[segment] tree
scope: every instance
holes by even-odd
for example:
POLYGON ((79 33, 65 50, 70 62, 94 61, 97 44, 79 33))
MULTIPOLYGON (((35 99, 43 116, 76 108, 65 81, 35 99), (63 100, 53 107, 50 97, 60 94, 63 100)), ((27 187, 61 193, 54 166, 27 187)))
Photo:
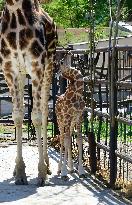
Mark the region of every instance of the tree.
POLYGON ((87 25, 86 16, 86 15, 88 8, 88 0, 53 0, 50 4, 44 5, 43 3, 42 7, 46 9, 48 12, 55 20, 58 24, 59 26, 68 27, 83 27, 87 25))
MULTIPOLYGON (((52 16, 59 26, 68 27, 84 27, 89 26, 89 17, 88 19, 90 8, 90 0, 52 0, 52 2, 51 3, 46 5, 44 4, 42 5, 44 9, 46 9, 48 13, 52 16)), ((109 5, 107 1, 105 0, 94 0, 95 4, 95 13, 96 25, 102 24, 103 25, 108 25, 109 19, 109 5)), ((114 0, 113 0, 114 2, 116 1, 114 0)))

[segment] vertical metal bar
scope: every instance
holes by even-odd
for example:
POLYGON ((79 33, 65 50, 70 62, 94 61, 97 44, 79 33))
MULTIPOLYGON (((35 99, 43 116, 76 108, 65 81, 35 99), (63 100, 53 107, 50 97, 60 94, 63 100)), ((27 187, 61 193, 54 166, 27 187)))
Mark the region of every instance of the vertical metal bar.
MULTIPOLYGON (((117 148, 117 143, 118 125, 116 120, 117 110, 117 85, 116 87, 117 78, 118 56, 118 54, 116 49, 118 30, 118 25, 120 14, 120 0, 117 0, 117 9, 116 20, 116 24, 114 28, 114 37, 112 53, 111 71, 110 74, 110 151, 109 155, 110 161, 110 186, 112 187, 116 186, 115 185, 117 174, 117 157, 115 153, 115 152, 117 148)), ((111 6, 113 4, 109 5, 111 6)), ((109 2, 112 3, 111 1, 109 2)))
POLYGON ((88 132, 88 136, 89 148, 90 159, 90 163, 91 173, 94 174, 95 174, 97 170, 97 166, 96 153, 96 147, 95 136, 93 132, 88 132))
POLYGON ((59 132, 57 121, 57 118, 55 113, 55 109, 56 99, 57 101, 56 96, 58 92, 57 78, 53 75, 52 85, 52 89, 53 103, 53 122, 52 122, 54 125, 54 136, 56 136, 59 132))
POLYGON ((90 79, 92 84, 91 87, 91 130, 93 133, 94 129, 93 125, 94 111, 94 102, 93 100, 94 86, 93 82, 94 78, 94 71, 95 67, 94 62, 94 52, 95 48, 94 41, 94 0, 91 0, 90 3, 90 8, 91 6, 90 11, 90 38, 89 36, 90 42, 90 79))
MULTIPOLYGON (((115 60, 111 60, 115 62, 113 64, 112 62, 111 73, 111 103, 110 101, 111 107, 110 105, 111 109, 110 128, 110 156, 109 154, 110 160, 110 186, 113 187, 114 187, 116 179, 117 173, 117 158, 115 152, 117 148, 117 138, 118 128, 118 124, 115 118, 117 114, 117 92, 116 81, 117 81, 115 73, 117 68, 117 64, 116 64, 115 60)), ((114 52, 112 57, 113 59, 117 58, 116 51, 114 48, 114 52)))
POLYGON ((67 79, 63 78, 61 75, 59 80, 60 88, 60 94, 62 94, 66 91, 67 83, 67 79))

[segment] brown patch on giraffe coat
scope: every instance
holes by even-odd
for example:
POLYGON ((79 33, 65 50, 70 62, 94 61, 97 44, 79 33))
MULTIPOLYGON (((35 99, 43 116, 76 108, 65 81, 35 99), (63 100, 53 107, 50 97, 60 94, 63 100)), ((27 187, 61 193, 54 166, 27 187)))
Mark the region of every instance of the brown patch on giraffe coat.
POLYGON ((40 102, 37 102, 36 106, 37 104, 37 107, 40 107, 40 102))
POLYGON ((23 0, 22 4, 22 8, 26 19, 30 26, 31 24, 31 27, 34 23, 38 21, 38 16, 35 9, 34 5, 31 0, 23 0))
POLYGON ((12 77, 11 73, 6 73, 5 78, 9 87, 11 87, 13 83, 13 75, 12 77))
POLYGON ((26 24, 25 18, 24 17, 20 9, 17 9, 17 13, 18 19, 19 24, 25 26, 26 24))
POLYGON ((4 57, 8 57, 9 56, 11 52, 8 48, 6 43, 4 39, 2 39, 1 42, 1 53, 4 57))
POLYGON ((1 56, 0 59, 0 64, 2 64, 3 60, 1 56))
POLYGON ((41 79, 42 73, 42 71, 40 69, 36 71, 36 76, 39 78, 37 79, 41 79))
POLYGON ((78 88, 77 93, 78 93, 82 94, 83 92, 83 87, 79 89, 78 88))
POLYGON ((31 40, 33 37, 33 31, 31 29, 27 28, 28 29, 24 28, 26 29, 22 29, 19 34, 19 40, 20 38, 19 43, 21 51, 22 50, 27 47, 27 45, 30 39, 31 40))
POLYGON ((82 80, 83 77, 80 73, 76 75, 76 80, 80 80, 78 79, 82 80))
POLYGON ((38 68, 39 63, 38 65, 38 61, 34 61, 36 62, 32 62, 33 71, 37 70, 36 69, 37 66, 38 68))
POLYGON ((4 11, 2 20, 4 20, 8 22, 9 24, 10 18, 10 13, 8 9, 7 10, 7 6, 4 11))
POLYGON ((83 87, 83 83, 84 85, 83 81, 77 81, 76 83, 77 89, 79 87, 83 87))
POLYGON ((4 71, 7 72, 11 72, 11 69, 12 63, 13 62, 9 61, 5 63, 4 67, 4 71))
POLYGON ((30 51, 35 58, 38 58, 40 56, 43 51, 43 49, 40 45, 36 39, 32 44, 30 48, 30 51))
POLYGON ((1 27, 2 27, 1 33, 4 34, 8 27, 8 25, 7 21, 2 21, 1 27))
POLYGON ((36 96, 37 100, 40 100, 40 94, 37 92, 36 96))
POLYGON ((41 86, 39 85, 38 90, 40 93, 41 89, 41 86))
POLYGON ((44 29, 40 28, 41 29, 35 29, 35 35, 36 37, 44 47, 45 44, 45 40, 44 36, 45 34, 44 29))
POLYGON ((70 104, 70 100, 68 99, 64 99, 65 103, 65 107, 66 106, 70 104))
POLYGON ((1 25, 2 29, 1 32, 2 34, 6 32, 4 31, 6 31, 8 27, 8 23, 10 22, 10 14, 8 9, 6 8, 3 14, 3 17, 1 19, 1 25))
POLYGON ((44 66, 45 62, 46 52, 43 52, 41 59, 41 64, 43 64, 44 66))
POLYGON ((6 3, 10 5, 10 6, 14 5, 13 0, 6 0, 6 3))
POLYGON ((38 85, 38 81, 37 80, 33 80, 32 83, 34 87, 37 87, 38 85))
POLYGON ((10 26, 11 29, 16 29, 17 27, 16 17, 14 13, 12 13, 12 16, 10 26))
POLYGON ((67 98, 69 98, 69 99, 73 97, 74 92, 72 91, 67 94, 67 98))
POLYGON ((16 33, 15 32, 11 32, 7 34, 7 39, 10 45, 13 49, 16 49, 17 48, 16 41, 16 33))

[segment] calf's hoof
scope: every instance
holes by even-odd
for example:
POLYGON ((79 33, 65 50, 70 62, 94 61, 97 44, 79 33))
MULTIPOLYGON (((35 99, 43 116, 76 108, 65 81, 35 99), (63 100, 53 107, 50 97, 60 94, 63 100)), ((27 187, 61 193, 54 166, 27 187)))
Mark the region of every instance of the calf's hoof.
POLYGON ((79 175, 79 178, 87 178, 87 175, 86 174, 83 174, 79 175))
POLYGON ((41 187, 45 186, 45 179, 41 178, 38 178, 37 186, 41 187))
POLYGON ((61 178, 62 180, 66 181, 70 178, 67 176, 61 176, 61 178))
POLYGON ((18 185, 28 185, 27 179, 25 178, 21 178, 23 177, 15 179, 15 184, 18 185))

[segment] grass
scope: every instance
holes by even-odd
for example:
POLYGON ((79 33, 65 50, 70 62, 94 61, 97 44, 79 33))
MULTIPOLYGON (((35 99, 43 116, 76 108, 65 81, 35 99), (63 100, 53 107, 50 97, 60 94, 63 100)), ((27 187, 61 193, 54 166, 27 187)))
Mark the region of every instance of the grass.
MULTIPOLYGON (((85 29, 78 29, 74 28, 76 29, 58 29, 58 45, 61 46, 66 46, 71 43, 78 43, 85 42, 89 42, 89 37, 87 36, 89 36, 88 32, 89 32, 87 28, 87 30, 85 29)), ((108 39, 109 37, 109 28, 107 27, 97 27, 95 30, 95 41, 98 41, 104 39, 108 39)), ((118 36, 121 37, 127 36, 131 34, 128 32, 123 31, 119 30, 118 36)))
POLYGON ((14 128, 16 127, 12 126, 6 125, 1 124, 0 127, 0 134, 7 133, 13 133, 14 132, 14 128))
MULTIPOLYGON (((110 138, 110 123, 107 124, 106 121, 102 121, 102 124, 100 126, 100 133, 99 130, 99 120, 94 120, 93 124, 95 136, 96 136, 96 139, 98 135, 102 141, 103 139, 103 141, 107 139, 107 142, 110 138)), ((130 126, 123 124, 119 123, 118 126, 118 141, 122 142, 123 143, 127 143, 125 142, 131 143, 132 141, 132 126, 130 126)), ((82 125, 82 132, 85 133, 85 131, 84 122, 82 125)), ((90 128, 90 125, 89 126, 90 128)))
MULTIPOLYGON (((95 136, 98 137, 96 136, 100 135, 100 139, 104 141, 107 138, 108 141, 110 137, 110 126, 109 122, 107 126, 106 121, 102 121, 102 123, 100 127, 100 134, 99 131, 99 120, 95 120, 93 123, 95 136)), ((132 141, 132 126, 130 126, 119 123, 118 126, 118 141, 127 142, 131 143, 132 141)), ((14 132, 14 126, 5 125, 1 124, 0 127, 0 134, 9 133, 13 134, 14 132)), ((54 125, 50 122, 49 121, 47 128, 47 136, 51 138, 54 132, 54 125)), ((28 132, 28 125, 29 124, 25 123, 23 125, 23 132, 28 132)), ((85 133, 86 130, 85 129, 84 122, 82 125, 82 133, 85 133)), ((88 129, 90 125, 91 124, 88 124, 88 129)))

